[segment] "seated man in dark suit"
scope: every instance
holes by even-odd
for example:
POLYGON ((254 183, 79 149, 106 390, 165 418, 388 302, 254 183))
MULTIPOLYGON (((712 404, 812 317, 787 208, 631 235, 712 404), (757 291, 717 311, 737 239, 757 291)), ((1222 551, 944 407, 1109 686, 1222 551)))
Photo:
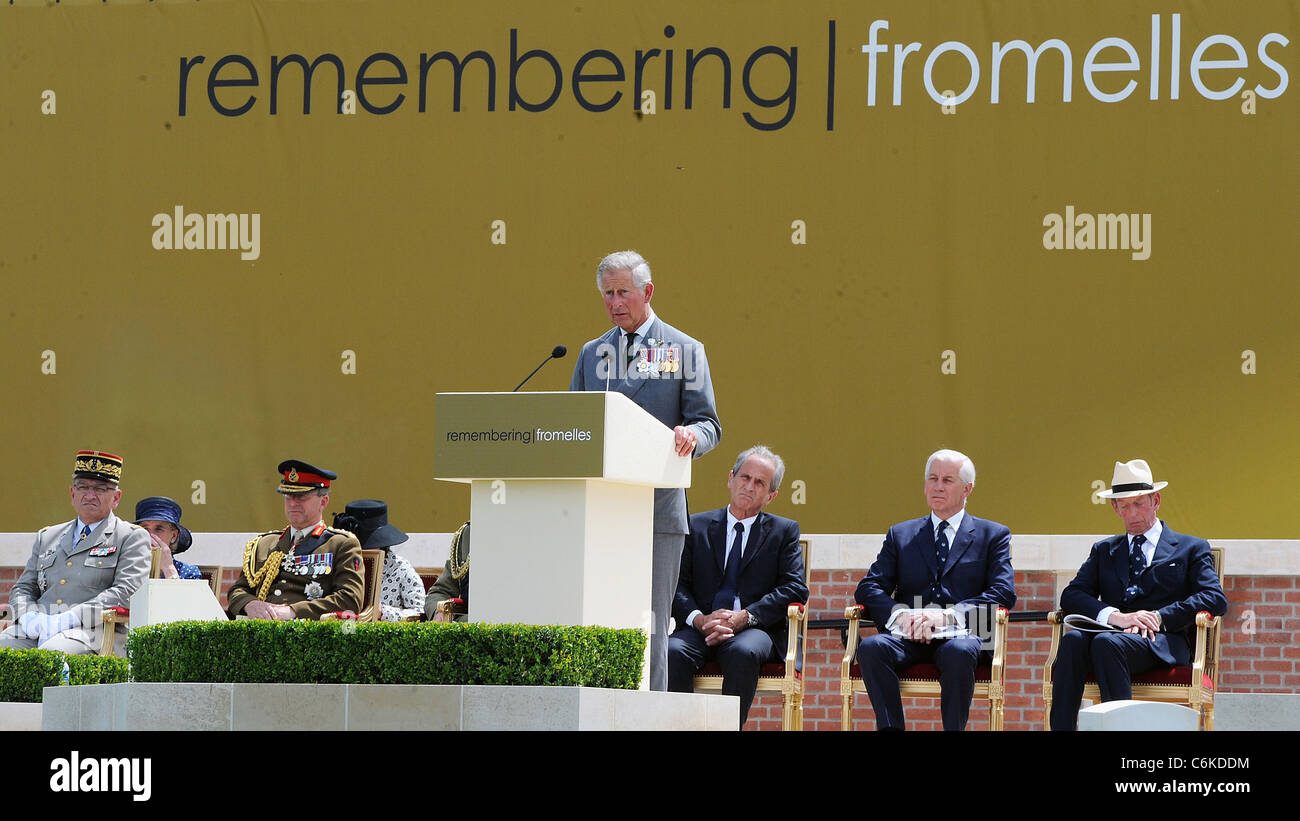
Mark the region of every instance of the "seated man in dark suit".
POLYGON ((897 670, 919 663, 932 663, 940 670, 941 711, 944 730, 964 730, 974 690, 974 674, 983 643, 981 635, 993 623, 989 617, 993 607, 1012 607, 1015 601, 1014 577, 1010 559, 1010 530, 998 523, 976 518, 965 512, 965 503, 975 484, 974 463, 962 453, 941 449, 930 456, 925 467, 925 494, 932 514, 890 527, 878 557, 856 590, 855 600, 864 607, 880 632, 863 640, 856 654, 880 730, 901 730, 905 728, 897 670))
POLYGON ((793 603, 804 603, 808 599, 797 522, 760 511, 777 496, 784 471, 784 461, 766 447, 757 446, 740 453, 728 480, 731 501, 728 507, 691 516, 672 612, 678 627, 670 637, 668 651, 668 691, 692 692, 694 675, 711 659, 716 659, 723 672, 722 694, 740 697, 740 726, 744 725, 755 691, 761 664, 782 660, 787 640, 787 607, 793 603))
POLYGON ((1190 644, 1184 631, 1193 626, 1199 610, 1221 617, 1228 607, 1207 541, 1175 532, 1156 517, 1166 482, 1155 482, 1147 461, 1137 459, 1115 465, 1111 489, 1097 494, 1108 499, 1125 526, 1126 533, 1094 543, 1089 556, 1062 595, 1061 606, 1069 614, 1080 614, 1118 629, 1111 631, 1067 630, 1062 636, 1052 674, 1053 695, 1050 722, 1051 730, 1076 730, 1085 679, 1090 669, 1096 676, 1102 701, 1131 699, 1131 676, 1154 668, 1190 665, 1190 644))

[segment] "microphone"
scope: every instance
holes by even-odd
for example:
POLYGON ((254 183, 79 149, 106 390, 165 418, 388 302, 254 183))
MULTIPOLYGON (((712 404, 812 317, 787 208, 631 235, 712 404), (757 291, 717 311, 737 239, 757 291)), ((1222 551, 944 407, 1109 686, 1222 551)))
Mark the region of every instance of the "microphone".
POLYGON ((563 345, 556 345, 553 349, 548 357, 533 370, 512 392, 516 392, 551 359, 563 358, 567 353, 567 348, 563 345))
MULTIPOLYGON (((609 384, 611 373, 611 365, 606 361, 606 371, 607 373, 605 387, 605 391, 609 392, 609 384)), ((601 351, 601 357, 602 361, 608 360, 611 355, 611 351, 607 348, 601 351)))

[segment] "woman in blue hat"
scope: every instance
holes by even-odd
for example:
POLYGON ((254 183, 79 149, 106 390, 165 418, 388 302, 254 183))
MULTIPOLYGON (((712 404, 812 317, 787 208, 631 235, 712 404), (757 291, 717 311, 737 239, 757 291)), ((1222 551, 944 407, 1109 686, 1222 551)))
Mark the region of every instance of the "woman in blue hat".
POLYGON ((161 551, 159 567, 164 578, 197 579, 202 578, 198 567, 175 559, 175 555, 188 549, 192 543, 192 533, 180 524, 182 509, 178 503, 167 497, 155 496, 142 499, 137 503, 135 511, 135 522, 150 533, 153 550, 161 551))

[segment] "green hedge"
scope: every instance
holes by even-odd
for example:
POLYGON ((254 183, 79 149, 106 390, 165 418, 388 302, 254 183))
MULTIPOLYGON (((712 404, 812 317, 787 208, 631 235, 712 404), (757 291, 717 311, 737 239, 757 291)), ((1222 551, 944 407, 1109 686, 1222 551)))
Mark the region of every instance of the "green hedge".
POLYGON ((43 698, 43 687, 61 685, 63 666, 66 660, 69 670, 69 684, 75 685, 126 682, 128 678, 128 662, 123 658, 64 654, 52 651, 32 649, 18 650, 0 647, 0 702, 41 702, 43 698))
POLYGON ((588 627, 422 623, 371 623, 243 620, 231 622, 183 622, 136 628, 129 635, 127 646, 134 681, 410 684, 538 685, 637 689, 646 639, 643 630, 588 627))

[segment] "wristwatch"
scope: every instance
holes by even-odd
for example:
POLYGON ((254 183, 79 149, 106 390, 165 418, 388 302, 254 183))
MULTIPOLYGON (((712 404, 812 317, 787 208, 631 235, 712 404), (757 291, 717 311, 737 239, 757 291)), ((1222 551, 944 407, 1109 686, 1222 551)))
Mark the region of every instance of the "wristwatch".
POLYGON ((746 611, 747 615, 747 619, 746 628, 752 628, 758 626, 759 622, 756 616, 750 611, 746 611))

